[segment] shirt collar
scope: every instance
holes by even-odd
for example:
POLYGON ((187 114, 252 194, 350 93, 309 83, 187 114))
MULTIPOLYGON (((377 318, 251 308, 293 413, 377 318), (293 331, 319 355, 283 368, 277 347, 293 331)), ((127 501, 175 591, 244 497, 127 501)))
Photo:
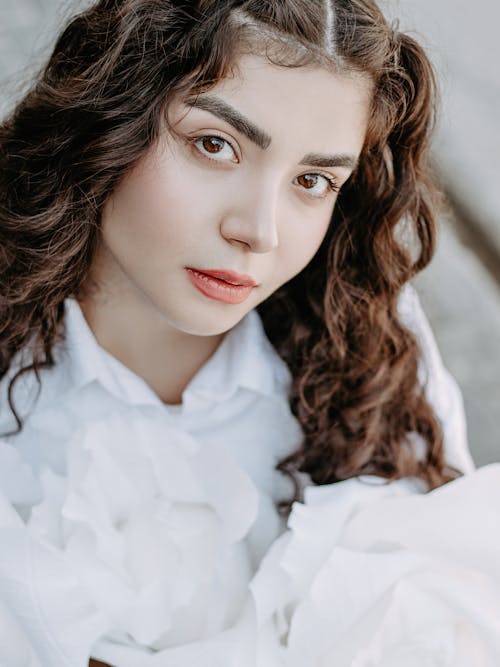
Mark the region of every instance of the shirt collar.
MULTIPOLYGON (((200 403, 206 404, 228 400, 241 387, 269 397, 286 394, 290 380, 290 371, 267 338, 259 313, 255 309, 248 312, 245 317, 226 334, 215 352, 189 382, 183 393, 183 409, 190 410, 200 403)), ((58 376, 61 393, 76 390, 96 380, 110 393, 120 399, 133 404, 159 404, 170 409, 177 406, 165 406, 148 384, 100 346, 87 323, 76 299, 67 298, 65 302, 66 335, 57 358, 58 365, 62 367, 58 376)))

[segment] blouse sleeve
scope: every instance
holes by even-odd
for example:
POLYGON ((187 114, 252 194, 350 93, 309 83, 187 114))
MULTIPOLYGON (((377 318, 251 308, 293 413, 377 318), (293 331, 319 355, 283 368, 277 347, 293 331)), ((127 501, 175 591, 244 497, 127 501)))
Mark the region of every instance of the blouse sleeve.
POLYGON ((468 445, 467 430, 462 393, 456 380, 444 365, 434 336, 427 318, 422 308, 417 292, 411 284, 407 283, 401 293, 398 309, 402 322, 411 329, 415 335, 420 346, 421 354, 419 369, 419 378, 422 385, 425 389, 426 396, 434 410, 442 426, 444 437, 445 456, 448 463, 465 473, 473 471, 475 467, 468 445))

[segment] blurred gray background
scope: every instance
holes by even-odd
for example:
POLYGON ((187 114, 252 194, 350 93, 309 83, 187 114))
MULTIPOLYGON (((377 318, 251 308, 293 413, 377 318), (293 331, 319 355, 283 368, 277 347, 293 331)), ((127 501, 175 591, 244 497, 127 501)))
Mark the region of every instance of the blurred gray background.
MULTIPOLYGON (((432 326, 445 363, 460 384, 464 397, 471 451, 477 466, 500 460, 500 430, 495 422, 500 415, 500 135, 498 127, 500 115, 500 42, 496 34, 500 13, 499 0, 481 0, 471 3, 460 0, 381 0, 380 4, 388 18, 400 18, 400 28, 416 37, 426 48, 438 71, 442 97, 442 115, 435 139, 433 155, 449 199, 450 213, 441 220, 438 249, 432 264, 413 281, 432 326)), ((24 83, 49 53, 50 45, 63 22, 90 0, 0 0, 0 116, 21 92, 24 83)))

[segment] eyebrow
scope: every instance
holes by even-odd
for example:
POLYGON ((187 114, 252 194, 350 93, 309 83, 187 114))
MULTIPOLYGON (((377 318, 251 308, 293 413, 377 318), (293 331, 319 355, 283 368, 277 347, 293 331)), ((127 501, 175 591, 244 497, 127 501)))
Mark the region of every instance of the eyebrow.
POLYGON ((221 99, 214 96, 206 95, 205 96, 191 98, 187 100, 187 105, 207 111, 231 125, 260 148, 264 150, 268 148, 272 141, 271 136, 259 128, 236 109, 221 99))
POLYGON ((346 153, 329 154, 309 153, 298 163, 303 165, 321 167, 344 167, 354 171, 358 164, 358 160, 354 155, 346 153))
MULTIPOLYGON (((246 137, 253 143, 263 150, 267 149, 271 145, 272 139, 270 135, 256 125, 239 111, 220 98, 210 95, 190 97, 186 102, 187 106, 198 108, 211 113, 229 124, 246 137)), ((355 155, 347 153, 328 154, 318 153, 309 153, 300 160, 299 164, 303 165, 321 167, 344 167, 354 171, 359 163, 355 155)))

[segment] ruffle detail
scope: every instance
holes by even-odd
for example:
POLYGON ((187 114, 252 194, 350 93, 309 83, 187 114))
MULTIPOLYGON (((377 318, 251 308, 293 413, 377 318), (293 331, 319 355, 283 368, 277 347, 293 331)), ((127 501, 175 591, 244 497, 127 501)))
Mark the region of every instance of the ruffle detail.
MULTIPOLYGON (((28 638, 31 646, 54 644, 51 651, 40 658, 45 665, 86 665, 83 655, 106 659, 90 650, 93 645, 130 655, 130 662, 119 662, 124 666, 172 651, 182 659, 208 650, 221 666, 224 649, 241 666, 240 650, 229 650, 237 636, 252 636, 245 649, 255 654, 255 615, 248 585, 256 569, 247 539, 259 515, 260 494, 250 477, 238 466, 225 445, 210 444, 202 447, 192 436, 172 427, 168 420, 154 419, 137 408, 85 424, 67 442, 67 473, 61 476, 45 465, 36 478, 9 443, 0 443, 0 455, 5 479, 4 496, 0 496, 1 540, 10 546, 0 560, 0 599, 9 599, 11 609, 29 610, 33 631, 28 638), (86 627, 85 640, 72 642, 78 649, 66 651, 77 632, 86 627), (24 518, 14 502, 24 504, 24 518), (73 626, 64 620, 68 614, 73 626)), ((276 521, 269 522, 271 533, 276 521)))
POLYGON ((0 443, 3 494, 0 498, 0 662, 17 667, 87 667, 89 656, 122 667, 322 667, 467 667, 471 664, 496 667, 500 653, 500 538, 498 534, 498 508, 500 504, 500 463, 486 466, 426 494, 418 480, 406 479, 390 483, 368 476, 328 485, 305 487, 304 503, 294 503, 285 532, 280 533, 270 500, 262 495, 225 446, 213 442, 202 447, 196 439, 137 408, 93 421, 76 430, 67 443, 67 470, 62 476, 45 466, 36 477, 10 443, 0 443), (259 566, 256 555, 267 550, 259 566))
POLYGON ((409 479, 391 483, 361 483, 359 479, 306 489, 305 504, 295 503, 289 521, 289 530, 275 541, 250 585, 255 601, 260 631, 272 627, 276 640, 275 667, 325 667, 333 664, 337 667, 453 667, 479 664, 483 667, 497 665, 500 654, 500 538, 498 532, 498 508, 500 504, 500 465, 494 463, 427 493, 415 493, 419 487, 409 479))

